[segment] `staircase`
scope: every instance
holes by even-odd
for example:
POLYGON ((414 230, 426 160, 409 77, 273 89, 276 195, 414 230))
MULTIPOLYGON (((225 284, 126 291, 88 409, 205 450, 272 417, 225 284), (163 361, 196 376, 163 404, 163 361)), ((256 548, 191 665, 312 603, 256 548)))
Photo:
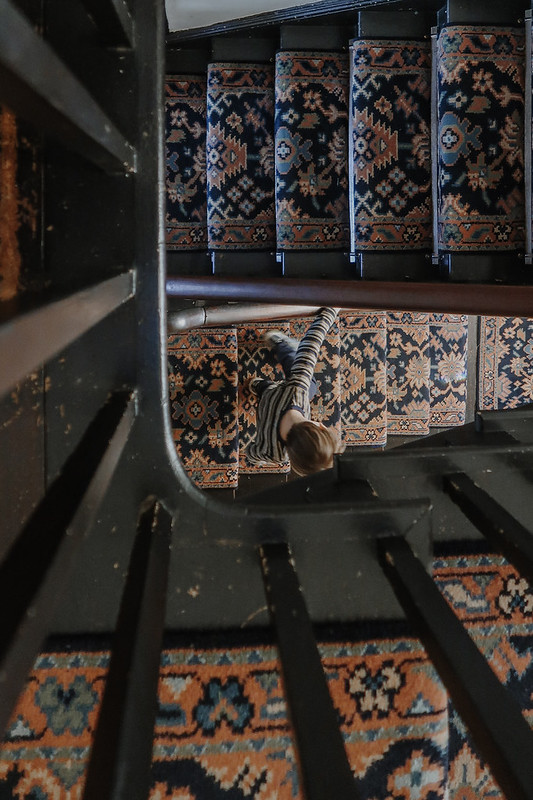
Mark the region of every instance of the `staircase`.
MULTIPOLYGON (((167 246, 172 270, 173 256, 185 273, 210 259, 212 275, 271 276, 274 262, 281 275, 432 281, 437 277, 514 279, 522 274, 526 256, 524 31, 516 25, 455 23, 453 1, 447 7, 448 18, 432 31, 422 26, 419 14, 406 12, 401 37, 396 36, 397 15, 378 11, 360 11, 354 39, 341 38, 333 50, 317 49, 310 29, 281 28, 281 48, 266 61, 210 60, 205 75, 168 75, 166 80, 167 246)), ((312 418, 339 428, 346 446, 385 446, 392 436, 427 436, 431 429, 465 424, 467 379, 467 317, 453 315, 366 310, 344 312, 328 337, 317 370, 321 385, 312 418)), ((289 470, 289 464, 258 469, 247 462, 246 447, 254 435, 254 400, 243 393, 245 379, 260 373, 268 377, 282 376, 259 341, 265 326, 236 326, 215 334, 221 337, 218 351, 211 351, 215 331, 169 337, 172 429, 179 455, 193 481, 203 488, 237 488, 239 474, 289 470), (228 379, 222 384, 201 371, 209 370, 209 359, 195 361, 201 374, 196 386, 185 353, 201 348, 199 337, 206 337, 206 347, 227 365, 228 379)), ((525 350, 527 320, 480 318, 480 409, 513 407, 533 400, 530 389, 533 362, 525 350), (503 365, 505 348, 491 347, 489 329, 502 325, 523 331, 515 341, 515 354, 503 365), (486 386, 490 372, 496 377, 491 388, 486 386)), ((299 337, 305 329, 305 320, 273 325, 299 337)), ((212 52, 222 52, 215 39, 212 52)))
MULTIPOLYGON (((384 447, 389 437, 427 435, 431 430, 464 424, 466 416, 467 318, 459 315, 440 315, 361 311, 342 311, 327 335, 315 371, 319 391, 311 403, 312 418, 339 431, 346 447, 384 447)), ((198 329, 168 337, 168 352, 171 421, 177 451, 190 477, 200 488, 237 488, 239 475, 289 473, 289 461, 281 465, 255 465, 247 460, 247 446, 255 438, 255 411, 257 400, 246 391, 248 379, 258 376, 282 381, 283 374, 271 350, 263 344, 261 337, 268 329, 279 329, 296 339, 302 338, 311 320, 306 317, 262 323, 243 323, 231 327, 198 329)))
MULTIPOLYGON (((303 164, 309 187, 288 181, 273 194, 275 227, 282 211, 284 246, 264 246, 273 228, 267 198, 231 171, 244 159, 239 137, 229 132, 232 198, 213 194, 227 182, 212 168, 205 212, 176 223, 188 246, 164 252, 163 6, 150 0, 75 0, 70 3, 2 0, 0 11, 0 210, 1 472, 0 597, 3 617, 0 650, 0 729, 7 732, 0 764, 0 796, 17 797, 152 798, 212 794, 215 781, 231 798, 276 795, 254 772, 264 748, 264 730, 250 743, 216 739, 210 721, 239 725, 250 709, 241 694, 249 651, 249 675, 260 687, 275 727, 284 698, 291 713, 297 751, 280 782, 294 796, 289 777, 298 761, 306 800, 358 797, 329 678, 348 693, 349 706, 386 700, 374 687, 399 683, 386 647, 375 654, 376 625, 406 622, 433 664, 419 662, 395 711, 415 714, 418 741, 402 763, 378 717, 377 726, 354 724, 348 735, 375 781, 368 785, 368 796, 446 795, 446 764, 428 763, 427 727, 445 724, 446 694, 455 706, 449 740, 450 793, 498 796, 464 739, 463 721, 507 798, 533 798, 530 679, 533 563, 531 489, 532 407, 521 407, 529 395, 530 320, 533 314, 528 223, 519 231, 519 173, 513 148, 520 98, 514 96, 515 63, 504 38, 487 29, 480 39, 455 39, 461 51, 491 45, 507 76, 491 83, 511 119, 496 143, 494 125, 467 120, 442 138, 457 153, 486 139, 492 165, 470 156, 472 175, 461 182, 443 154, 446 204, 431 181, 432 208, 441 207, 441 239, 432 214, 430 248, 382 249, 396 224, 403 240, 404 222, 381 219, 367 240, 377 249, 354 248, 353 176, 348 169, 348 199, 331 196, 324 206, 313 192, 342 183, 342 171, 303 164), (198 492, 176 454, 168 403, 165 276, 175 276, 184 306, 205 298, 338 305, 347 309, 322 358, 322 402, 314 412, 344 426, 344 436, 367 436, 360 386, 372 370, 358 358, 385 351, 395 380, 401 372, 398 340, 413 346, 412 319, 428 314, 431 354, 431 331, 448 323, 429 314, 493 314, 480 323, 480 406, 521 405, 514 410, 479 411, 475 422, 389 450, 353 446, 327 470, 230 503, 219 502, 221 492, 198 492), (351 633, 332 660, 316 643, 315 624, 327 630, 346 623, 351 633), (188 724, 188 740, 166 729, 152 769, 158 685, 163 721, 188 724), (187 643, 182 672, 161 652, 165 631, 187 643), (433 683, 433 665, 442 682, 437 720, 416 687, 433 683), (283 677, 281 695, 271 652, 265 663, 256 643, 275 638, 283 677), (248 626, 253 651, 237 648, 230 664, 224 649, 248 626), (366 675, 342 672, 364 649, 366 675), (470 183, 478 185, 483 206, 460 194, 470 183), (199 672, 214 653, 214 670, 203 688, 199 672), (334 244, 345 236, 344 203, 348 211, 349 246, 334 244), (190 769, 177 787, 166 772, 190 769), (380 733, 388 761, 374 759, 380 733), (468 633, 475 627, 484 640, 480 651, 468 633), (206 630, 213 634, 215 648, 199 644, 206 630), (504 181, 499 197, 491 193, 496 175, 504 181), (37 656, 40 671, 23 688, 37 656), (256 208, 264 216, 259 223, 245 216, 256 208), (237 190, 250 193, 241 209, 237 190), (359 748, 366 729, 371 748, 359 748), (502 219, 489 213, 495 201, 502 219)), ((235 408, 241 371, 274 368, 257 357, 258 333, 262 325, 189 332, 174 352, 189 367, 171 369, 174 422, 210 420, 210 447, 234 453, 230 481, 246 448, 222 427, 217 391, 235 408)), ((425 30, 414 36, 411 16, 387 1, 369 18, 363 1, 327 0, 326 14, 343 6, 341 40, 329 27, 280 32, 283 53, 327 52, 329 65, 342 62, 348 39, 420 41, 434 24, 516 26, 525 4, 450 0, 442 15, 432 0, 417 6, 425 30), (390 11, 396 27, 383 30, 381 14, 390 11)), ((208 60, 217 65, 255 63, 266 109, 267 70, 279 20, 299 14, 291 9, 249 29, 238 45, 219 28, 208 60)), ((168 51, 169 74, 204 76, 206 32, 168 51)), ((205 156, 190 147, 189 194, 200 196, 205 156)), ((439 369, 431 390, 419 387, 424 405, 450 388, 450 370, 439 369)), ((248 104, 251 85, 234 84, 239 70, 232 67, 223 89, 248 104)), ((304 135, 288 106, 281 111, 286 143, 304 135)), ((409 210, 409 227, 426 223, 400 191, 395 192, 409 210)), ((489 94, 488 67, 477 65, 472 77, 489 94)), ((203 454, 194 424, 179 436, 203 454)), ((288 753, 284 742, 266 757, 278 766, 288 753)), ((330 146, 320 129, 305 152, 330 146)), ((405 420, 387 400, 387 425, 405 420)), ((325 9, 321 1, 299 9, 308 16, 325 9)), ((484 114, 488 106, 481 96, 468 113, 484 114)), ((410 650, 401 640, 391 647, 402 660, 410 650)), ((332 88, 330 66, 314 78, 332 88)), ((529 68, 525 74, 524 118, 528 118, 529 68)), ((282 323, 299 335, 306 319, 282 323)), ((268 154, 259 147, 254 164, 268 164, 268 154)), ((370 197, 364 214, 385 208, 370 197)), ((336 100, 324 108, 337 120, 339 95, 336 100)), ((175 181, 176 196, 184 203, 183 181, 175 181)), ((392 196, 381 178, 376 195, 392 196)), ((289 69, 287 93, 299 82, 289 69)), ((314 107, 303 124, 313 128, 314 107)), ((446 415, 447 400, 433 409, 446 415)), ((253 426, 251 406, 242 415, 253 426)), ((384 428, 377 410, 374 430, 384 428)), ((416 425, 426 424, 417 406, 416 425)))

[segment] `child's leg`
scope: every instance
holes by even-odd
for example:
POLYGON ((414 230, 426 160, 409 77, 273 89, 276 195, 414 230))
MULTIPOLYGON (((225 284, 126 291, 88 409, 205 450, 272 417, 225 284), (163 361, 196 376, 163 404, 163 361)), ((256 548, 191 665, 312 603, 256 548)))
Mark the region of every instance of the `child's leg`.
MULTIPOLYGON (((285 377, 289 379, 292 368, 298 349, 294 349, 287 341, 279 341, 275 343, 275 354, 277 359, 283 370, 285 377)), ((316 394, 318 388, 314 376, 311 380, 309 391, 309 398, 311 401, 316 394)))

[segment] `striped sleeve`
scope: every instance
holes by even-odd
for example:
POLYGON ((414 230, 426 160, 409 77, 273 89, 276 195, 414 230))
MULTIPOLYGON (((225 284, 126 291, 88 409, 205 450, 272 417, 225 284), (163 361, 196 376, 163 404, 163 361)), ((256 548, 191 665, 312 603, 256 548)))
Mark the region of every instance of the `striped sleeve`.
POLYGON ((299 345, 291 371, 288 383, 295 384, 308 392, 322 344, 337 315, 337 309, 326 307, 320 310, 299 345))

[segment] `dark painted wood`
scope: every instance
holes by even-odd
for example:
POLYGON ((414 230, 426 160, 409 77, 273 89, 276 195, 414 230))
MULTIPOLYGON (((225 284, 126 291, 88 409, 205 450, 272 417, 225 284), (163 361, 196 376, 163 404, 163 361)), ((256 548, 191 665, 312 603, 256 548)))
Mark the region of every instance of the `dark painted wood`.
POLYGON ((52 49, 36 34, 31 25, 9 0, 5 0, 1 13, 0 36, 0 99, 23 117, 57 138, 104 170, 122 173, 135 171, 135 154, 132 147, 85 89, 60 61, 52 49))
POLYGON ((298 761, 306 800, 330 800, 333 796, 337 800, 355 800, 360 797, 348 760, 339 726, 338 716, 330 695, 309 616, 289 547, 284 544, 268 544, 260 548, 261 563, 269 611, 275 628, 282 668, 285 691, 298 748, 298 761))
POLYGON ((279 41, 278 37, 272 38, 250 36, 230 37, 217 37, 212 40, 212 56, 211 60, 214 62, 241 62, 264 63, 272 62, 279 45, 279 41))
POLYGON ((157 503, 153 503, 141 516, 128 570, 128 574, 113 644, 109 669, 89 764, 83 798, 87 800, 144 800, 149 795, 150 786, 153 740, 159 678, 160 656, 164 626, 172 520, 169 514, 157 503))
POLYGON ((85 6, 96 24, 103 42, 108 46, 115 47, 132 47, 134 43, 134 24, 126 0, 83 0, 85 6))
POLYGON ((465 473, 455 473, 444 478, 444 489, 467 517, 487 539, 491 547, 502 553, 529 582, 533 584, 533 536, 531 530, 522 525, 508 510, 482 489, 465 473))
POLYGON ((123 394, 114 396, 92 422, 75 452, 66 462, 60 475, 53 483, 2 562, 0 569, 0 601, 5 611, 1 625, 0 670, 1 675, 0 730, 4 730, 13 706, 37 651, 48 631, 54 610, 67 583, 67 577, 84 536, 97 515, 99 506, 119 460, 134 419, 134 400, 123 394))
POLYGON ((485 0, 481 3, 477 0, 447 0, 446 7, 448 24, 486 24, 517 25, 523 22, 524 12, 530 5, 526 0, 509 0, 503 4, 500 0, 485 0))
POLYGON ((498 680, 488 663, 406 542, 400 539, 382 541, 380 548, 380 561, 409 619, 417 631, 455 706, 467 725, 482 756, 490 765, 492 773, 507 797, 519 800, 531 800, 533 796, 533 733, 523 715, 520 705, 498 680))
POLYGON ((360 12, 358 19, 358 38, 403 38, 408 39, 429 37, 431 25, 435 24, 434 16, 424 9, 399 12, 395 11, 377 10, 368 9, 360 12))
POLYGON ((26 295, 20 299, 0 303, 0 345, 2 349, 0 356, 0 393, 5 393, 32 370, 37 368, 84 333, 133 296, 133 272, 128 272, 87 289, 63 297, 44 292, 34 297, 26 295))
POLYGON ((282 25, 280 29, 280 43, 281 49, 292 50, 318 50, 339 51, 346 50, 348 46, 348 40, 345 27, 326 24, 316 26, 312 25, 282 25))

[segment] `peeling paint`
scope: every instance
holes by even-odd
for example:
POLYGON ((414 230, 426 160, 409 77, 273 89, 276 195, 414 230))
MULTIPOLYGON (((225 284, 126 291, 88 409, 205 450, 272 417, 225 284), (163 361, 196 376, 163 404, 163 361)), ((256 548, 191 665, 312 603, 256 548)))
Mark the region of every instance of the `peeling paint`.
POLYGON ((17 183, 17 126, 15 116, 12 112, 5 108, 0 108, 0 300, 9 300, 17 294, 21 267, 21 260, 17 232, 20 226, 19 213, 19 195, 17 183))

